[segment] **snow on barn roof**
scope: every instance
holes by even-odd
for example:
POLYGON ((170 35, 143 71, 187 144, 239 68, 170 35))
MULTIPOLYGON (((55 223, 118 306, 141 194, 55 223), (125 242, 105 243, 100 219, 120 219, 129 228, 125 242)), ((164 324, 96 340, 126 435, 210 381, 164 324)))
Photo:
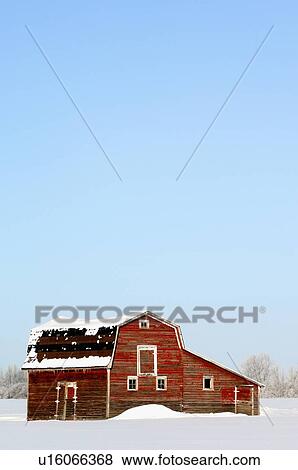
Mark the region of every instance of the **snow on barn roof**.
POLYGON ((51 320, 44 324, 37 326, 31 330, 28 345, 28 352, 27 357, 23 365, 22 369, 59 369, 78 368, 107 367, 111 360, 115 342, 116 327, 129 319, 123 315, 120 320, 108 319, 101 321, 97 319, 93 319, 87 322, 83 319, 78 319, 71 322, 66 318, 59 321, 51 320))
POLYGON ((53 358, 49 359, 45 358, 40 361, 39 362, 35 354, 35 358, 31 358, 28 356, 22 368, 25 369, 59 369, 80 368, 107 367, 111 360, 111 356, 103 356, 105 357, 97 356, 86 356, 78 358, 74 357, 62 358, 53 358))
POLYGON ((59 321, 52 319, 45 323, 32 328, 31 332, 35 331, 36 332, 48 330, 67 330, 70 328, 84 329, 92 331, 97 330, 100 328, 113 327, 121 324, 128 320, 134 318, 131 316, 126 316, 122 315, 120 319, 106 318, 101 320, 97 319, 91 319, 87 321, 83 318, 79 318, 75 320, 71 320, 66 317, 59 317, 59 321))

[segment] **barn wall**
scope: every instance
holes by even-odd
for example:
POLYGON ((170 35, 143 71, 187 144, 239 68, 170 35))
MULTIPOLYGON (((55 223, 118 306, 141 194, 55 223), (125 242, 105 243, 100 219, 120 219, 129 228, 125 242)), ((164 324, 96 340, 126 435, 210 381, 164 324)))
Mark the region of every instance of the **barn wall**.
POLYGON ((58 381, 77 382, 77 392, 76 419, 100 419, 105 418, 106 412, 106 401, 107 379, 106 370, 99 369, 95 370, 83 370, 55 371, 29 371, 28 396, 28 403, 27 414, 28 420, 44 420, 55 419, 57 392, 56 388, 58 381))
MULTIPOLYGON (((207 361, 196 356, 186 351, 183 351, 183 368, 184 372, 183 399, 183 412, 199 413, 235 411, 234 398, 233 390, 236 385, 239 389, 237 411, 239 413, 252 414, 251 390, 245 385, 251 385, 251 382, 207 361), (214 376, 214 390, 203 390, 203 376, 214 376)), ((253 388, 254 392, 254 415, 259 414, 259 405, 258 388, 255 384, 253 388)))
POLYGON ((114 416, 132 407, 151 403, 162 404, 176 411, 181 411, 182 407, 182 372, 181 350, 178 345, 176 334, 176 329, 150 317, 150 329, 139 329, 139 320, 134 321, 120 327, 113 365, 111 372, 110 399, 110 416, 114 416), (127 376, 137 376, 137 345, 157 345, 157 375, 168 376, 167 390, 159 391, 156 390, 156 377, 148 376, 138 378, 138 391, 127 391, 127 376))

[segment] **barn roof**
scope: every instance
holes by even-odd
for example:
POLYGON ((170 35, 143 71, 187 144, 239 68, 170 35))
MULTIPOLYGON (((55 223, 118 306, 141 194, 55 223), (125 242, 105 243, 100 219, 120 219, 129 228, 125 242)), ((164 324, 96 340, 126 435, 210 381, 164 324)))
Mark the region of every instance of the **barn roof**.
POLYGON ((140 316, 144 315, 144 311, 142 314, 135 316, 123 316, 119 319, 104 319, 106 320, 91 319, 87 322, 83 319, 78 319, 69 323, 66 317, 63 322, 51 320, 44 324, 39 325, 31 330, 28 343, 27 357, 21 369, 59 369, 108 367, 112 359, 114 349, 116 340, 117 327, 140 316))

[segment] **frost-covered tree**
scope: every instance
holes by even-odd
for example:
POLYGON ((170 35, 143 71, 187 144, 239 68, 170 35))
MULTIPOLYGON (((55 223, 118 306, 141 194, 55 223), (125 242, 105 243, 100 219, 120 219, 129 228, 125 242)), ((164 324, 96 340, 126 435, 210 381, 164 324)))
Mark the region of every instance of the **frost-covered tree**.
POLYGON ((242 370, 244 374, 266 385, 270 377, 275 366, 271 359, 269 355, 264 353, 257 355, 253 355, 248 358, 242 365, 242 370))
POLYGON ((298 398, 298 368, 291 368, 289 371, 287 378, 286 389, 287 387, 287 397, 292 398, 298 398))
POLYGON ((262 354, 250 356, 242 365, 242 370, 244 374, 264 384, 266 386, 262 391, 262 395, 267 398, 290 397, 298 397, 298 368, 291 368, 286 375, 280 367, 273 362, 268 354, 262 353, 262 354))
POLYGON ((0 371, 0 398, 4 399, 13 398, 26 398, 27 390, 27 383, 26 372, 22 371, 15 365, 11 365, 5 370, 0 371))
POLYGON ((274 365, 272 369, 269 377, 267 381, 265 390, 264 391, 264 396, 273 398, 286 397, 287 395, 287 381, 286 377, 284 373, 278 366, 274 365))

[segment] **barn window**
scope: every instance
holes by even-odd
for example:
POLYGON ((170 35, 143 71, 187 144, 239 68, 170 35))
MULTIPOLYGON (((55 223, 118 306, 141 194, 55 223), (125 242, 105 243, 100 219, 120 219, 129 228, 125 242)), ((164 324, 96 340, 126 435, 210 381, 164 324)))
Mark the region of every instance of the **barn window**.
POLYGON ((213 376, 204 376, 203 379, 203 390, 212 390, 214 389, 213 382, 213 376))
POLYGON ((156 390, 167 390, 167 377, 165 376, 157 376, 156 379, 156 390))
POLYGON ((137 391, 138 389, 138 377, 136 376, 128 376, 127 379, 127 390, 132 391, 137 391))
POLYGON ((157 347, 152 345, 138 345, 137 348, 137 372, 138 376, 157 376, 157 347))
POLYGON ((142 329, 149 329, 149 320, 147 319, 142 319, 140 320, 139 321, 139 328, 142 329))

